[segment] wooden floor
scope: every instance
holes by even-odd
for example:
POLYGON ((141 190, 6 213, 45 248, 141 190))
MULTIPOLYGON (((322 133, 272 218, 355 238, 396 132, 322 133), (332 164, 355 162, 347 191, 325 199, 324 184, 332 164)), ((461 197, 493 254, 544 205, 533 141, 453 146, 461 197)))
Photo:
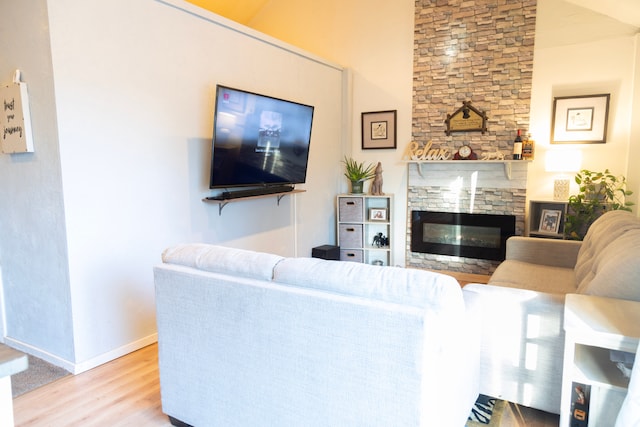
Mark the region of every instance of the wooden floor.
POLYGON ((22 395, 14 399, 14 412, 15 426, 50 427, 82 426, 137 427, 171 426, 166 415, 161 412, 157 348, 157 343, 81 374, 66 377, 22 395))
MULTIPOLYGON (((171 426, 168 419, 161 411, 157 348, 155 344, 76 376, 69 376, 22 395, 14 399, 14 409, 15 425, 19 427, 90 427, 94 426, 125 427, 139 427, 171 426)), ((519 418, 525 421, 518 426, 537 427, 558 427, 558 416, 518 406, 519 418)))
POLYGON ((469 283, 474 283, 487 284, 490 277, 489 275, 485 275, 468 273, 457 272, 447 271, 438 271, 436 272, 452 276, 457 279, 461 287, 469 283))

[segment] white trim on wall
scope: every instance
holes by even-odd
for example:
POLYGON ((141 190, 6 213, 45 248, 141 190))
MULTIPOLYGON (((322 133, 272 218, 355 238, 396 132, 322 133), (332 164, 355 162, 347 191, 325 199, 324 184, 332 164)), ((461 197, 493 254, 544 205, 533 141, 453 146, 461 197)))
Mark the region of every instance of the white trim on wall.
POLYGON ((85 372, 103 364, 155 343, 158 341, 158 335, 155 333, 108 352, 79 363, 74 363, 47 352, 35 347, 9 337, 5 337, 5 343, 11 347, 39 358, 49 363, 62 368, 75 375, 85 372))

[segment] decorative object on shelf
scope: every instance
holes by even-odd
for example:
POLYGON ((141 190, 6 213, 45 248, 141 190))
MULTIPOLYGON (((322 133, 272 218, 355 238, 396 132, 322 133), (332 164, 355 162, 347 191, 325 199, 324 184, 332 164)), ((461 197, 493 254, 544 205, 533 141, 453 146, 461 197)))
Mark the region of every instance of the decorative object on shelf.
POLYGON ((375 169, 373 165, 369 164, 365 166, 364 162, 359 163, 352 158, 345 157, 343 161, 346 169, 344 175, 351 181, 351 190, 352 194, 359 194, 363 193, 363 186, 365 181, 372 179, 375 175, 375 169))
POLYGON ((626 197, 634 193, 626 188, 626 177, 613 175, 607 168, 604 172, 595 172, 583 169, 575 177, 575 181, 579 186, 579 194, 569 196, 568 212, 566 216, 564 232, 567 239, 574 240, 583 240, 588 228, 600 215, 609 210, 621 210, 630 211, 634 203, 626 200, 626 197))
POLYGON ((374 245, 379 248, 381 247, 385 247, 389 246, 389 241, 388 237, 384 236, 383 233, 379 232, 373 237, 372 246, 374 245))
POLYGON ((487 131, 486 122, 488 118, 485 112, 477 109, 471 104, 471 101, 463 101, 463 106, 461 107, 452 114, 447 114, 447 117, 445 121, 446 127, 445 132, 447 136, 454 132, 480 132, 483 134, 487 131))
POLYGON ((369 220, 372 221, 387 221, 387 210, 384 208, 371 208, 369 211, 369 220))
POLYGON ((576 143, 605 143, 606 139, 610 94, 563 97, 555 97, 553 107, 551 144, 576 143))
POLYGON ((456 160, 477 160, 477 155, 468 144, 464 143, 458 150, 454 155, 453 159, 456 160))
POLYGON ((396 149, 396 118, 397 110, 388 110, 390 111, 362 112, 362 149, 396 149))
POLYGON ((451 153, 448 148, 433 148, 433 142, 429 141, 423 145, 417 142, 413 141, 408 145, 405 157, 407 157, 411 160, 421 161, 426 160, 449 160, 451 157, 451 153))
POLYGON ((482 160, 496 160, 503 161, 504 159, 504 153, 503 153, 498 150, 497 150, 493 152, 486 152, 482 154, 481 159, 482 160))
POLYGON ((382 174, 383 170, 382 167, 381 162, 378 162, 375 170, 375 174, 371 186, 370 190, 370 194, 375 195, 384 195, 383 190, 382 192, 383 180, 382 174))
POLYGON ((557 210, 543 209, 541 215, 538 231, 542 233, 557 234, 560 226, 560 220, 562 216, 562 210, 557 210))
POLYGON ((535 141, 531 138, 531 134, 529 132, 526 137, 523 141, 522 154, 522 158, 525 160, 532 160, 534 159, 535 151, 535 141))
POLYGON ((522 154, 523 142, 521 133, 521 129, 517 129, 517 134, 514 140, 513 149, 513 154, 512 159, 515 160, 522 160, 522 154))

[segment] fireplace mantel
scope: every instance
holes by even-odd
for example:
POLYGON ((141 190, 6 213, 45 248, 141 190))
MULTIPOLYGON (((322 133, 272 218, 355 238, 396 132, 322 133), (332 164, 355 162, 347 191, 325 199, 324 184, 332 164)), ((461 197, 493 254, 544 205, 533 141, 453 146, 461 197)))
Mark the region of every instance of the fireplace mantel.
POLYGON ((490 164, 502 164, 504 168, 505 177, 510 180, 512 179, 513 164, 525 164, 532 161, 530 160, 409 160, 405 163, 412 164, 417 164, 419 174, 423 177, 423 165, 430 164, 464 163, 467 164, 477 163, 490 164))

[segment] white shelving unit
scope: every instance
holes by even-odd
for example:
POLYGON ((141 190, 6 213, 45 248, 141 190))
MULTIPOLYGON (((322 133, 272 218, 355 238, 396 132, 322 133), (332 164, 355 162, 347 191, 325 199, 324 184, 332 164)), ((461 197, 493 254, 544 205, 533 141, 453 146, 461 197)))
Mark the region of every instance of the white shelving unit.
POLYGON ((640 337, 640 302, 606 298, 577 294, 567 294, 565 302, 564 328, 566 332, 563 370, 560 427, 569 427, 572 417, 572 391, 576 383, 584 385, 590 388, 588 395, 588 427, 613 426, 627 391, 629 381, 610 359, 610 350, 618 350, 635 354, 640 337))
POLYGON ((351 261, 377 265, 393 265, 392 253, 390 248, 392 225, 393 195, 342 194, 337 196, 337 241, 340 248, 340 259, 344 261, 351 261))

